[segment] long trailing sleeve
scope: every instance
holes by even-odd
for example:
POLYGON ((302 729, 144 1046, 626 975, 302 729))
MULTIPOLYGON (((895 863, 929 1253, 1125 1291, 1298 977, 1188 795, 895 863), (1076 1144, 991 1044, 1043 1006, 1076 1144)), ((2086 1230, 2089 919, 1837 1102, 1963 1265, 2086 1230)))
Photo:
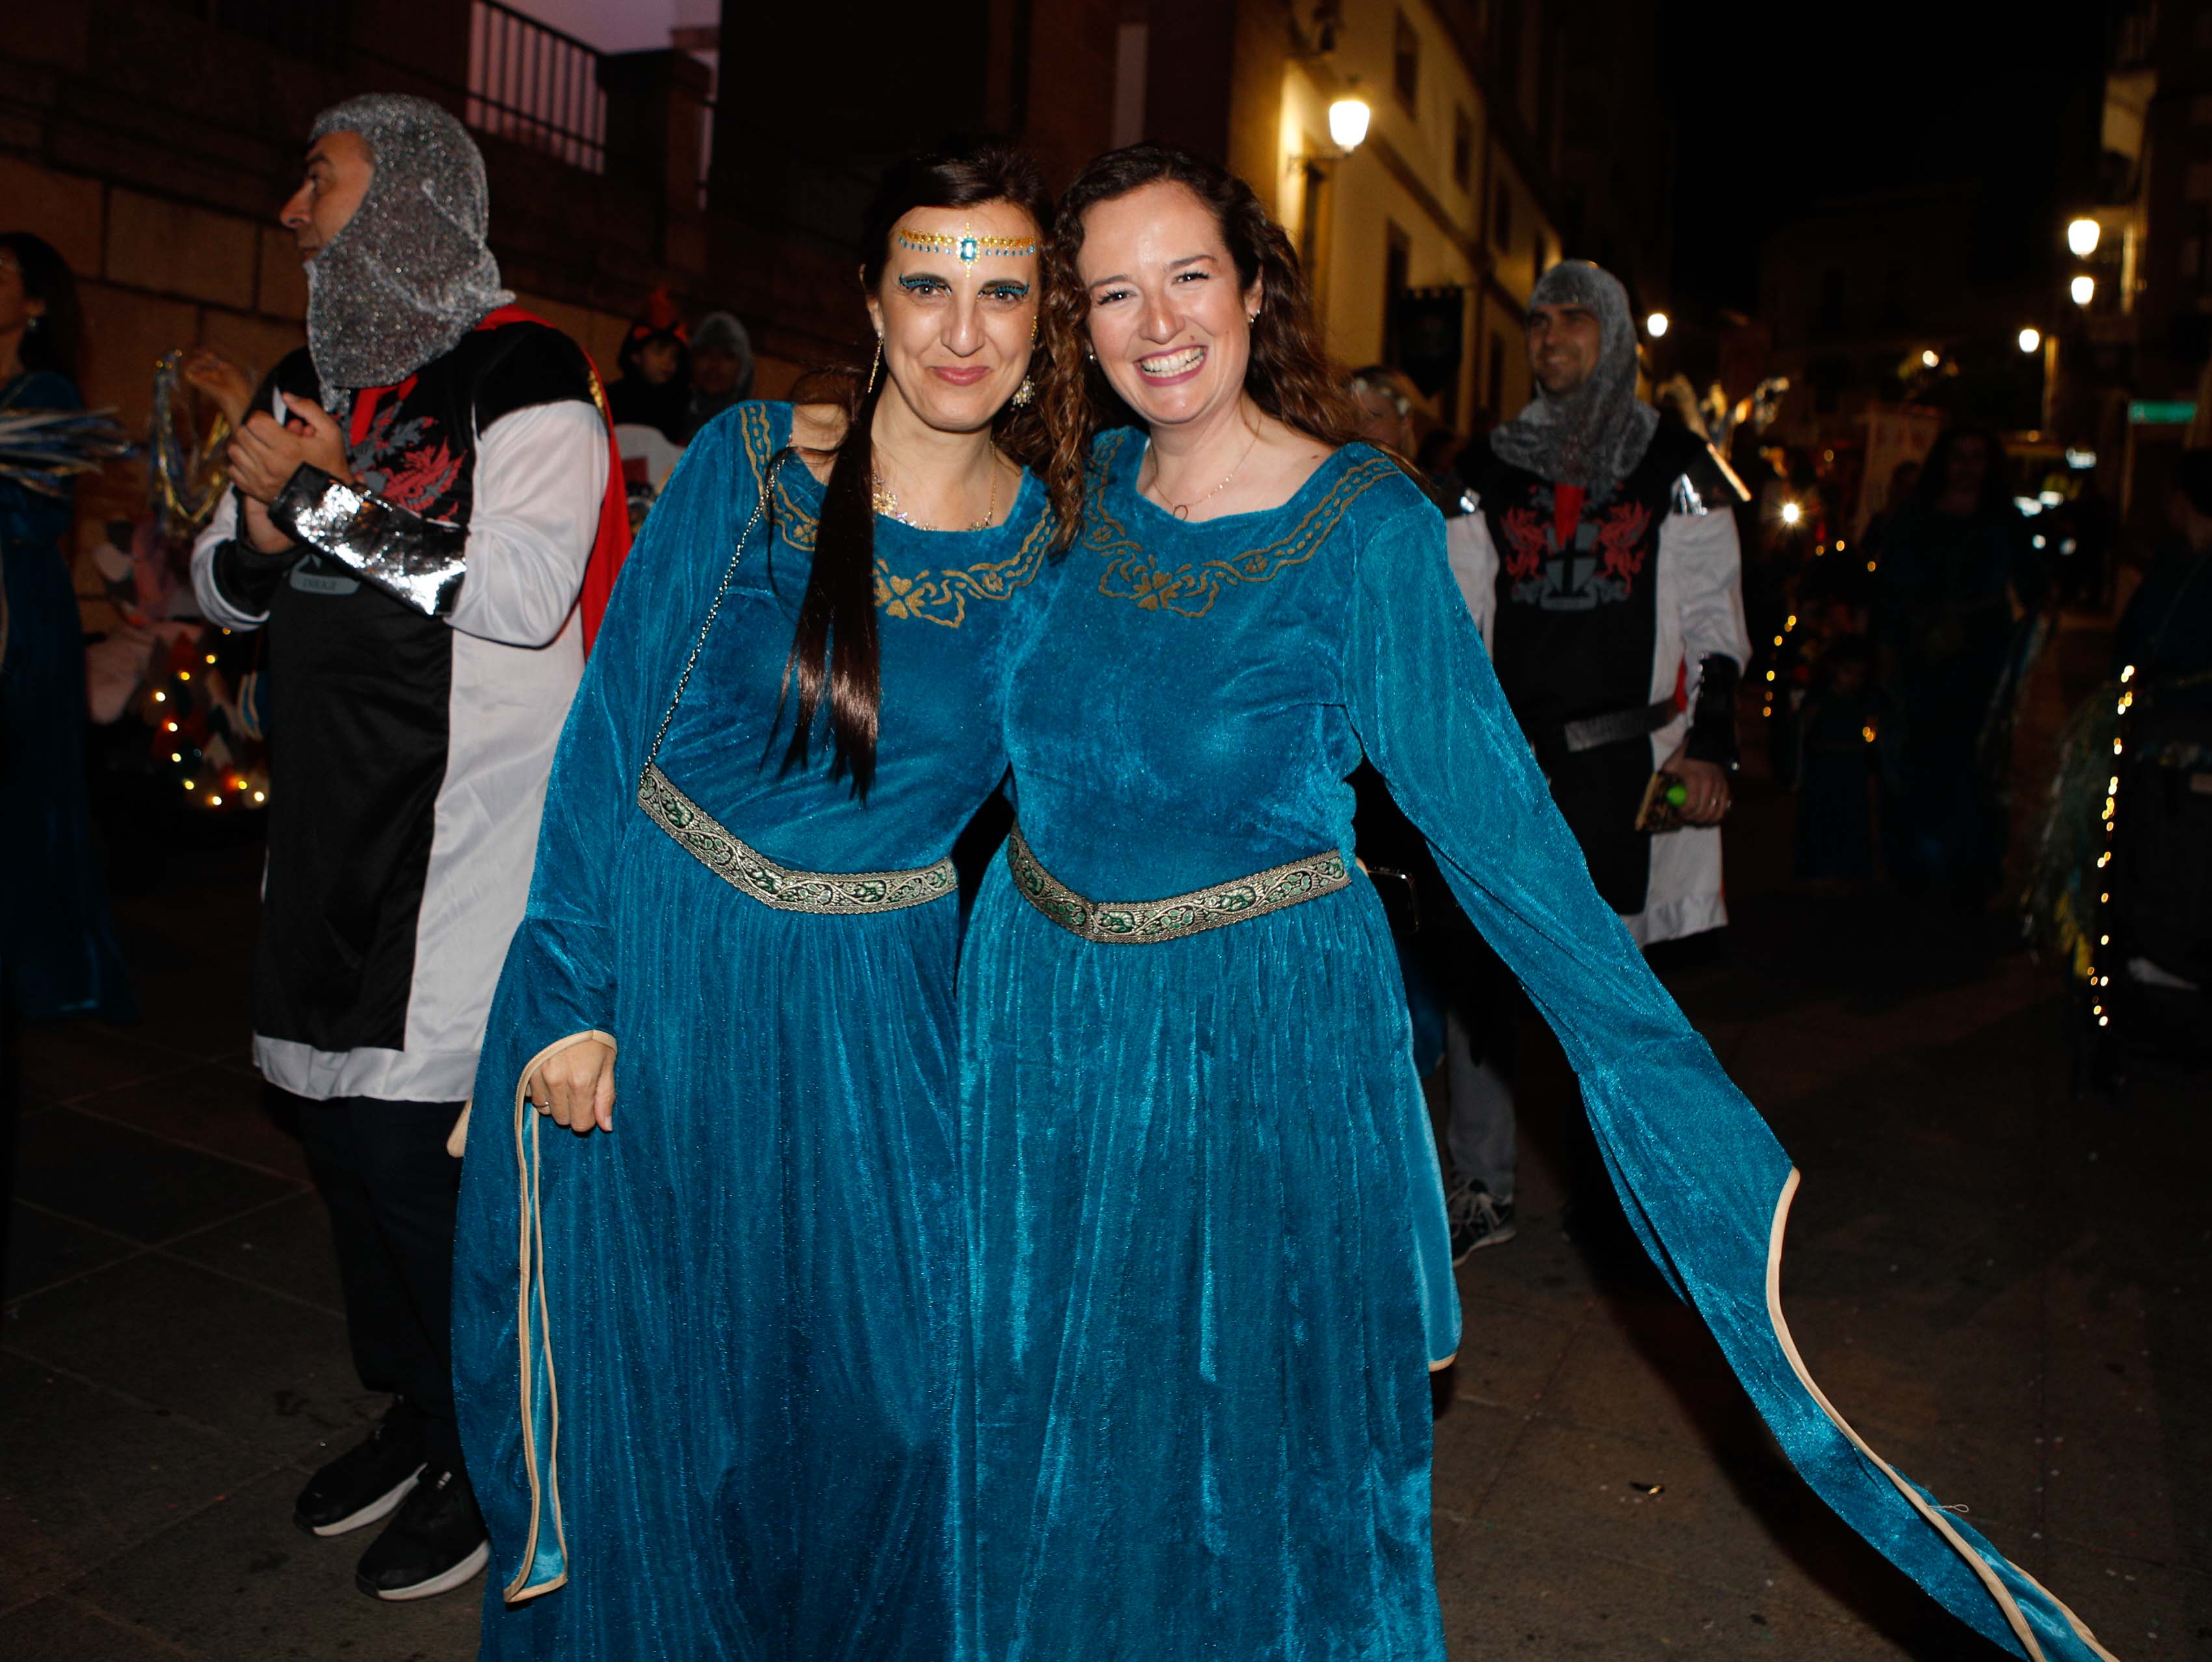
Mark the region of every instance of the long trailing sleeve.
POLYGON ((431 520, 350 485, 308 464, 298 467, 271 508, 271 520, 296 541, 310 544, 427 617, 444 618, 452 614, 467 573, 465 529, 431 520))

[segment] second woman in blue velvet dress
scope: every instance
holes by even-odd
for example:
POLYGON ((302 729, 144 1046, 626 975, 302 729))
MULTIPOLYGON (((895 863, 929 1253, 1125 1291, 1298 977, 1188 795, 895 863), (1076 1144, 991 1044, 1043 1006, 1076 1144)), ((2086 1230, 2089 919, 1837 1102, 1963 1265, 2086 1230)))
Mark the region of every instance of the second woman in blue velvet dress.
POLYGON ((981 893, 962 967, 963 1149, 975 1262, 961 1466, 962 1655, 976 1662, 1437 1662, 1444 1650, 1430 1554, 1431 1368, 1451 1358, 1459 1336, 1442 1194, 1384 913, 1352 856, 1350 773, 1364 754, 1430 842, 1455 896, 1560 1034, 1632 1222, 1677 1289, 1698 1306, 1790 1457, 1837 1511, 1966 1622, 2019 1655, 2078 1659, 2101 1653, 2051 1597, 1866 1447, 1812 1385, 1779 1317, 1775 1265, 1796 1173, 1599 896, 1500 690, 1448 568, 1443 520, 1391 458, 1351 439, 1287 241, 1243 184, 1190 155, 1142 145, 1093 161, 1064 197, 1054 257, 1054 363, 1097 367, 1048 388, 1059 500, 1082 531, 1009 683, 1006 722, 1020 822, 981 893), (1144 422, 1098 437, 1086 486, 1071 466, 1110 390, 1144 422))
POLYGON ((951 1647, 945 1527, 961 1247, 952 1134, 954 974, 958 919, 950 847, 1004 773, 998 693, 1005 657, 1050 566, 1043 493, 993 441, 1030 361, 1044 198, 1032 165, 989 146, 896 169, 872 213, 860 261, 882 344, 875 378, 848 423, 821 407, 741 404, 696 438, 659 500, 616 590, 554 767, 529 905, 498 988, 467 1138, 454 1300, 460 1428, 495 1546, 482 1653, 491 1659, 744 1658, 755 1662, 939 1662, 951 1647))

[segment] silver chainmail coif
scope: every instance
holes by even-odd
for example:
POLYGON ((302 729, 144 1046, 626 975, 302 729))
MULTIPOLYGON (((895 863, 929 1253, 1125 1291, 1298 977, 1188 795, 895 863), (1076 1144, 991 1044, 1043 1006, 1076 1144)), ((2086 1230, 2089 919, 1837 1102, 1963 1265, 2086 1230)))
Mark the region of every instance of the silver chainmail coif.
POLYGON ((374 176, 354 216, 308 264, 307 338, 326 409, 345 409, 355 388, 393 385, 452 349, 485 314, 514 298, 501 287, 498 264, 486 245, 489 194, 481 153, 462 124, 443 106, 414 96, 374 94, 352 98, 325 110, 313 124, 313 139, 340 130, 359 133, 370 149, 374 176))
POLYGON ((1598 360, 1589 377, 1570 393, 1556 398, 1541 389, 1523 412, 1491 434, 1492 447, 1498 458, 1553 482, 1578 486, 1594 496, 1601 495, 1635 470, 1659 424, 1657 411, 1638 398, 1638 339, 1626 289, 1615 276, 1588 261, 1565 261, 1547 270, 1533 289, 1528 306, 1582 306, 1600 319, 1602 331, 1598 360))

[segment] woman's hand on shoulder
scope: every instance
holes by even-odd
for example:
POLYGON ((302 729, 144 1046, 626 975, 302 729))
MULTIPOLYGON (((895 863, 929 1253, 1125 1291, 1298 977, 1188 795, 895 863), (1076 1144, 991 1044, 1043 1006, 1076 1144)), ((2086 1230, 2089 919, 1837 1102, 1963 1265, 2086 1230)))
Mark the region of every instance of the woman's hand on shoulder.
POLYGON ((614 1073, 615 1047, 605 1039, 592 1035, 567 1045, 543 1060, 524 1080, 525 1094, 539 1113, 582 1136, 595 1129, 611 1131, 615 1089, 614 1073))

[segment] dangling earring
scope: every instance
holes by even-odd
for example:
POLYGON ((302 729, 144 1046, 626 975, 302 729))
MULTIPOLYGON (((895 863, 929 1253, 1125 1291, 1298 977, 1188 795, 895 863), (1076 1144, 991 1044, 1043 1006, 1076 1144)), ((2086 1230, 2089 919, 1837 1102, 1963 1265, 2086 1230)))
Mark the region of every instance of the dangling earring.
POLYGON ((1019 408, 1027 406, 1032 400, 1035 390, 1032 379, 1026 375, 1011 398, 1012 407, 1019 408))
POLYGON ((883 360, 883 338, 879 332, 877 337, 874 355, 864 396, 872 396, 875 390, 883 360))

